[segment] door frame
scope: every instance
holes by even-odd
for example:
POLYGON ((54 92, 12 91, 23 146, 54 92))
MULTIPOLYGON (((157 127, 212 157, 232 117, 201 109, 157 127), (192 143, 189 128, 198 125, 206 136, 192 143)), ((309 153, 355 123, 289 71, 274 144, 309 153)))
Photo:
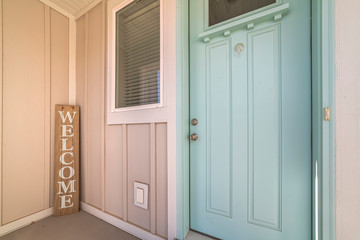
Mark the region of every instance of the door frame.
MULTIPOLYGON (((335 103, 335 7, 334 0, 312 0, 312 90, 312 230, 313 240, 336 240, 335 217, 335 103), (330 108, 332 117, 330 121, 325 121, 323 112, 326 107, 330 108)), ((177 78, 176 85, 177 104, 176 115, 177 144, 176 148, 177 156, 177 177, 176 182, 177 198, 177 239, 184 239, 190 229, 189 198, 189 128, 189 73, 188 14, 189 10, 188 1, 176 0, 177 15, 176 36, 176 74, 177 78)))

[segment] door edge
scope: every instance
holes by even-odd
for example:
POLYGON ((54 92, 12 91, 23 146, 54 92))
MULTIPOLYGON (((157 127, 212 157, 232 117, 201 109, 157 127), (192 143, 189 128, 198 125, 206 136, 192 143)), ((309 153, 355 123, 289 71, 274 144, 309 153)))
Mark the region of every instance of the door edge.
POLYGON ((176 0, 176 29, 176 63, 177 61, 176 68, 176 92, 177 98, 176 111, 177 145, 176 143, 177 161, 177 181, 176 185, 177 191, 177 239, 185 239, 190 229, 190 205, 189 192, 190 194, 189 172, 190 168, 189 163, 189 140, 188 140, 190 128, 189 121, 189 55, 188 32, 188 1, 180 0, 176 0))
POLYGON ((335 211, 335 180, 336 182, 335 153, 336 146, 335 139, 335 38, 335 4, 334 0, 325 1, 321 0, 312 0, 312 129, 312 182, 313 186, 312 193, 312 236, 313 240, 336 240, 335 211), (325 120, 324 112, 325 108, 329 108, 331 112, 330 120, 325 120))

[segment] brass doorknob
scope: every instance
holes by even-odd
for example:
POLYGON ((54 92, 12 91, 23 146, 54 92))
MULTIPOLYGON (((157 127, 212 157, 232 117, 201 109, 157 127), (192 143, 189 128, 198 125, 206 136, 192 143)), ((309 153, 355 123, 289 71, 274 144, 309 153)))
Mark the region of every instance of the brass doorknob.
POLYGON ((198 120, 195 118, 194 118, 191 120, 191 124, 195 126, 198 124, 198 120))
POLYGON ((190 140, 194 141, 198 140, 198 135, 195 133, 194 133, 190 135, 190 140))

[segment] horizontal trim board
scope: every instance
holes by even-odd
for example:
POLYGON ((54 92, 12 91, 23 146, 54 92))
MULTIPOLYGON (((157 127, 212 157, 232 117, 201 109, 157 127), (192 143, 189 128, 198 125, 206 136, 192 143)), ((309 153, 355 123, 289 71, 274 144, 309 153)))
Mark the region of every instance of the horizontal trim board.
POLYGON ((5 225, 0 227, 0 237, 17 230, 31 224, 31 223, 36 222, 52 215, 53 215, 54 208, 49 208, 47 209, 42 211, 23 218, 5 225))
POLYGON ((141 239, 148 240, 163 240, 163 238, 159 237, 148 232, 129 223, 123 221, 115 217, 89 205, 83 202, 81 202, 81 209, 87 212, 92 215, 97 217, 112 225, 133 235, 141 239))

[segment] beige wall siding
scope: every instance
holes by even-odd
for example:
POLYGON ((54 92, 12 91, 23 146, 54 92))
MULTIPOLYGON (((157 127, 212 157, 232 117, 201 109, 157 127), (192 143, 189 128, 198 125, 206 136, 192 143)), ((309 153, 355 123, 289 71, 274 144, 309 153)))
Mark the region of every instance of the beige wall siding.
POLYGON ((167 215, 168 214, 167 207, 168 207, 167 200, 167 166, 167 124, 161 123, 156 124, 156 231, 160 236, 167 237, 168 235, 168 231, 167 224, 168 220, 167 215))
POLYGON ((147 124, 108 125, 106 133, 105 190, 105 211, 110 214, 141 227, 153 233, 163 237, 167 237, 167 123, 149 123, 147 124), (134 205, 133 188, 135 181, 147 184, 149 185, 149 209, 145 210, 134 205))
MULTIPOLYGON (((51 42, 50 40, 51 52, 50 56, 51 62, 51 131, 51 138, 50 142, 51 150, 51 158, 49 159, 54 159, 55 149, 55 104, 68 104, 69 94, 69 83, 68 79, 69 73, 69 50, 69 20, 61 14, 56 11, 51 10, 51 14, 50 19, 51 24, 50 28, 51 32, 51 42)), ((53 206, 54 196, 54 168, 55 164, 54 161, 51 161, 50 196, 50 206, 53 206)))
POLYGON ((2 0, 3 38, 3 74, 2 78, 3 86, 2 92, 3 102, 3 127, 2 186, 2 225, 45 209, 51 205, 52 193, 50 181, 53 177, 53 173, 50 169, 53 152, 51 146, 53 135, 51 129, 53 117, 53 105, 59 101, 67 104, 68 92, 68 74, 67 70, 68 62, 67 54, 68 50, 67 41, 63 42, 67 35, 67 22, 63 17, 52 11, 38 0, 2 0))
POLYGON ((123 193, 125 193, 126 188, 123 188, 123 150, 124 146, 123 141, 123 135, 124 133, 122 125, 107 125, 106 128, 106 152, 105 175, 105 211, 120 218, 123 218, 123 193))
POLYGON ((128 159, 127 157, 128 173, 127 171, 128 177, 128 221, 148 230, 150 230, 150 210, 145 210, 134 205, 134 193, 133 188, 135 181, 146 184, 150 185, 150 166, 151 162, 150 135, 150 124, 140 124, 136 125, 127 125, 127 151, 128 159))
POLYGON ((103 101, 101 90, 104 83, 104 77, 102 74, 102 46, 101 42, 102 38, 102 24, 101 20, 102 16, 102 8, 100 3, 88 13, 88 44, 87 53, 88 57, 87 62, 87 127, 88 134, 87 141, 87 169, 86 178, 87 190, 86 194, 88 203, 100 209, 102 206, 102 189, 101 182, 102 184, 101 175, 102 177, 101 168, 102 170, 101 161, 102 156, 101 153, 101 133, 102 129, 101 122, 101 118, 104 118, 103 105, 102 107, 103 101))
POLYGON ((87 199, 85 194, 85 190, 87 186, 86 181, 86 163, 85 159, 87 159, 87 130, 86 132, 87 124, 87 112, 86 108, 87 90, 87 56, 86 52, 87 46, 87 17, 86 15, 77 21, 76 52, 76 104, 80 105, 80 156, 81 161, 80 168, 80 198, 82 201, 87 202, 87 199))
POLYGON ((360 173, 360 86, 360 47, 359 43, 360 37, 360 30, 355 24, 360 22, 360 16, 358 11, 360 8, 360 2, 355 0, 336 0, 336 68, 337 72, 336 83, 336 230, 337 240, 350 240, 359 238, 360 234, 360 173))
POLYGON ((45 61, 44 56, 45 52, 44 43, 44 5, 36 1, 6 0, 3 5, 3 102, 3 224, 7 223, 45 208, 48 203, 44 203, 45 197, 44 187, 45 181, 45 158, 44 153, 45 149, 44 128, 44 112, 45 86, 44 71, 45 61), (19 8, 20 4, 24 7, 19 8))
MULTIPOLYGON (((36 0, 3 0, 3 9, 2 13, 4 38, 3 45, 3 119, 4 123, 3 136, 3 182, 2 223, 8 223, 52 206, 54 178, 54 104, 67 104, 69 97, 69 19, 36 0)), ((76 88, 77 102, 81 107, 81 199, 91 205, 160 236, 167 237, 167 123, 147 123, 135 125, 105 125, 104 100, 105 95, 104 74, 105 70, 104 61, 105 54, 104 13, 105 2, 98 5, 77 21, 76 88), (149 210, 144 210, 133 205, 133 181, 143 182, 150 185, 149 200, 149 210)))
POLYGON ((110 214, 165 238, 167 238, 167 123, 153 123, 108 125, 101 121, 105 118, 104 106, 105 92, 104 77, 105 67, 103 63, 105 55, 103 25, 105 19, 104 8, 104 1, 77 20, 77 103, 82 109, 81 132, 81 185, 82 193, 81 198, 83 202, 98 208, 110 214), (133 191, 134 181, 149 184, 149 209, 145 210, 134 205, 133 191), (102 154, 102 144, 105 148, 102 154), (101 138, 103 133, 105 137, 101 138))
POLYGON ((77 21, 77 66, 76 73, 77 77, 76 98, 77 103, 80 107, 82 116, 80 129, 81 135, 81 200, 88 204, 100 209, 102 208, 102 193, 103 189, 102 182, 102 158, 101 147, 102 143, 101 138, 102 130, 104 126, 102 126, 102 117, 104 119, 102 90, 104 82, 102 59, 103 50, 102 43, 102 4, 100 3, 77 21))

